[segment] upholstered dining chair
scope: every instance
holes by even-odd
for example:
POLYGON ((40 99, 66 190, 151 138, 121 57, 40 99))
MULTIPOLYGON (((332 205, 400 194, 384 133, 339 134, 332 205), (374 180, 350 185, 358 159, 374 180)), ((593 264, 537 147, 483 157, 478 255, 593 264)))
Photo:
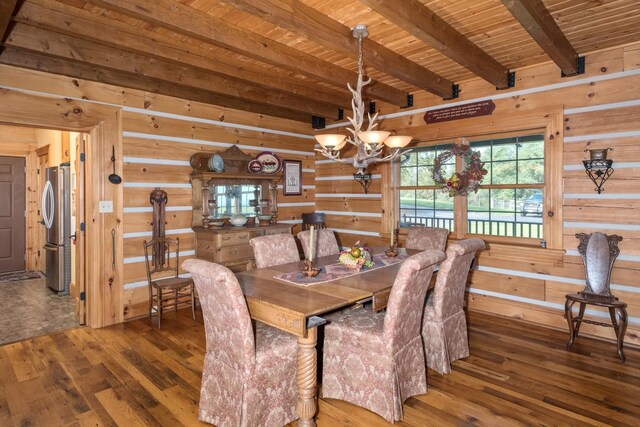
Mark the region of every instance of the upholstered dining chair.
MULTIPOLYGON (((313 231, 316 235, 314 241, 314 250, 313 248, 314 258, 331 255, 335 255, 340 253, 340 249, 333 231, 328 229, 320 229, 313 231)), ((311 232, 310 230, 298 232, 297 236, 301 243, 304 252, 305 258, 308 258, 309 243, 311 232)))
POLYGON ((276 234, 267 236, 253 237, 249 242, 252 247, 254 252, 255 262, 257 268, 264 268, 276 265, 284 264, 301 260, 293 235, 289 234, 276 234))
POLYGON ((321 212, 312 212, 310 213, 302 213, 301 217, 302 221, 301 228, 302 231, 307 230, 313 225, 316 229, 322 229, 326 228, 325 219, 325 214, 321 212))
POLYGON ((194 285, 191 278, 179 277, 179 239, 162 238, 143 242, 144 254, 149 293, 148 312, 149 320, 152 321, 152 315, 156 312, 158 320, 158 328, 161 329, 162 316, 165 309, 172 308, 176 311, 187 306, 191 307, 193 319, 195 320, 195 300, 194 285), (171 273, 169 277, 160 278, 156 275, 171 273), (152 250, 152 256, 148 253, 152 250))
POLYGON ((410 226, 407 231, 407 237, 405 245, 406 249, 425 250, 436 250, 445 251, 449 230, 445 228, 438 228, 419 226, 410 226))
POLYGON ((206 339, 206 346, 199 404, 199 420, 219 426, 279 426, 288 424, 296 418, 295 407, 297 398, 296 369, 297 342, 294 336, 256 321, 254 331, 247 306, 239 284, 234 274, 226 267, 203 260, 190 259, 183 262, 183 268, 191 273, 199 295, 203 313, 206 339))
POLYGON ((425 297, 433 271, 434 265, 444 260, 445 256, 442 251, 424 251, 409 257, 401 266, 394 281, 389 298, 386 312, 373 313, 368 310, 353 310, 331 318, 332 322, 325 326, 322 388, 324 397, 344 400, 368 409, 380 415, 390 422, 402 419, 403 415, 402 403, 409 397, 427 392, 426 372, 422 339, 420 333, 425 297))
POLYGON ((467 328, 465 314, 463 309, 464 297, 469 270, 472 262, 477 251, 482 249, 486 246, 480 238, 471 238, 451 243, 448 247, 446 253, 446 260, 440 265, 436 278, 436 284, 426 301, 422 330, 427 366, 443 375, 451 372, 451 362, 469 356, 467 328))
POLYGON ((617 338, 617 349, 620 360, 625 361, 623 349, 624 336, 626 331, 628 317, 626 309, 627 304, 621 301, 610 292, 610 277, 614 262, 619 254, 618 243, 622 240, 621 236, 595 232, 591 234, 581 233, 575 234, 579 241, 578 249, 583 261, 585 273, 586 285, 584 289, 576 294, 566 294, 565 315, 568 323, 570 335, 567 348, 571 347, 578 335, 581 323, 587 323, 602 326, 608 326, 613 328, 617 338), (583 318, 586 305, 592 305, 607 308, 610 314, 611 324, 604 323, 583 318), (578 317, 573 317, 572 307, 576 302, 580 304, 578 317), (615 317, 619 317, 619 321, 615 317))

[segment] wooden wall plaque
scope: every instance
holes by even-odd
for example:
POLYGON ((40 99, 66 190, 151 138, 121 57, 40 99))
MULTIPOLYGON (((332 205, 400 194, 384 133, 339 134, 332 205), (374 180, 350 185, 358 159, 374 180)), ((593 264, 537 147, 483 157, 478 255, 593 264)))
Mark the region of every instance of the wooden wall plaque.
POLYGON ((491 115, 495 108, 495 103, 491 100, 478 102, 432 110, 425 113, 424 119, 427 124, 463 119, 487 115, 491 115))

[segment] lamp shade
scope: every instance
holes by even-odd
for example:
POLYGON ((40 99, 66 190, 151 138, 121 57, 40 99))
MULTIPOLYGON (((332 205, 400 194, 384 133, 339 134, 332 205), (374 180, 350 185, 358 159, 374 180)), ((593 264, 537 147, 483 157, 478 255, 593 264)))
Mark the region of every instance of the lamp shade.
POLYGON ((410 143, 413 137, 409 136, 403 136, 395 135, 389 137, 384 141, 385 145, 386 145, 391 148, 400 148, 404 147, 410 143))
POLYGON ((380 144, 384 142, 391 133, 387 131, 363 131, 358 133, 358 137, 364 142, 370 144, 380 144))
POLYGON ((338 150, 344 146, 346 142, 345 140, 346 136, 339 134, 321 134, 319 135, 315 135, 315 138, 322 147, 329 150, 338 150))

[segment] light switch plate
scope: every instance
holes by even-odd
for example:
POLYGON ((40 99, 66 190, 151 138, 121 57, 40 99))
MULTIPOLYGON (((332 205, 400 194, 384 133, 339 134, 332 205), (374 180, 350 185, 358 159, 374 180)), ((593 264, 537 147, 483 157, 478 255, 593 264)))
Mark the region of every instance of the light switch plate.
POLYGON ((112 213, 113 211, 113 202, 109 200, 107 201, 100 201, 99 204, 99 213, 112 213))

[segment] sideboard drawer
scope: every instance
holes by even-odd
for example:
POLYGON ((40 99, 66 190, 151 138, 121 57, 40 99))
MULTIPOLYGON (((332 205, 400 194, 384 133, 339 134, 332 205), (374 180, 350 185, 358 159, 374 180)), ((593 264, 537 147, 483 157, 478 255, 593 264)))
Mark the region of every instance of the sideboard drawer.
POLYGON ((237 245, 248 244, 250 239, 250 235, 249 231, 245 231, 237 233, 226 233, 220 234, 216 236, 216 243, 218 247, 230 246, 237 245))
POLYGON ((277 228, 269 229, 265 230, 265 234, 268 235, 287 234, 291 234, 291 228, 289 227, 285 227, 281 228, 277 228))
POLYGON ((227 246, 221 247, 217 255, 217 259, 219 263, 223 263, 228 262, 245 259, 251 259, 254 257, 253 248, 248 244, 242 244, 244 245, 227 246))

